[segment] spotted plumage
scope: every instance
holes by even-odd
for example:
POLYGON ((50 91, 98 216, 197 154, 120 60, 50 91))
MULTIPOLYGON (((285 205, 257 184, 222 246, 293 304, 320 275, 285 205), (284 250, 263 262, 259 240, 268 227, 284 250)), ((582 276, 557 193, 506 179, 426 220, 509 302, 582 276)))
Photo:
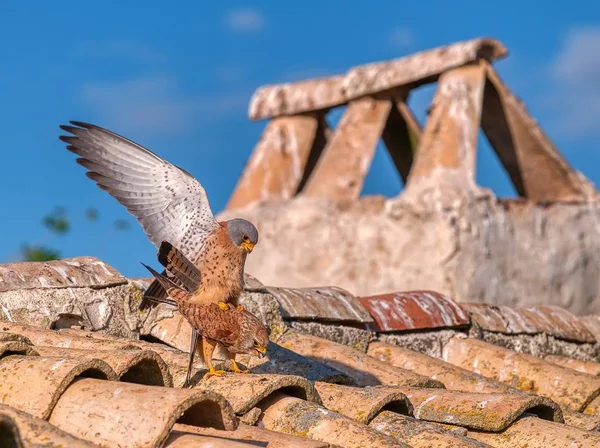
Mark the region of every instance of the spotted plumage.
POLYGON ((235 372, 246 372, 239 369, 235 361, 235 354, 251 354, 263 357, 269 342, 267 331, 264 326, 256 317, 243 308, 220 304, 214 302, 198 300, 197 295, 202 294, 201 287, 201 274, 189 260, 176 248, 167 242, 163 242, 160 248, 158 258, 173 277, 169 278, 144 265, 152 274, 165 290, 168 296, 177 306, 180 313, 186 318, 193 328, 193 344, 190 351, 191 355, 186 380, 184 387, 189 384, 191 377, 191 369, 195 347, 195 340, 199 335, 202 339, 202 355, 209 368, 208 375, 217 375, 224 372, 214 370, 212 363, 212 354, 217 343, 222 344, 227 350, 235 372))
MULTIPOLYGON (((168 241, 181 250, 185 256, 191 260, 203 275, 203 288, 206 292, 199 300, 236 302, 244 284, 243 276, 246 256, 258 242, 258 232, 253 224, 243 219, 234 219, 219 223, 213 215, 206 192, 200 183, 188 172, 171 164, 142 146, 106 129, 87 123, 71 121, 72 126, 62 124, 61 128, 73 135, 60 137, 67 145, 68 150, 80 156, 76 162, 88 169, 86 174, 120 203, 138 220, 152 243, 158 248, 163 241, 168 241)), ((163 302, 167 293, 156 279, 146 291, 141 306, 142 310, 152 302, 163 302)))
MULTIPOLYGON (((59 137, 67 144, 68 150, 78 155, 77 162, 88 170, 86 174, 102 189, 106 191, 135 216, 150 240, 158 248, 166 240, 182 253, 201 274, 200 284, 189 298, 195 304, 220 303, 231 303, 235 305, 244 285, 244 269, 246 257, 258 242, 258 232, 254 225, 248 221, 240 219, 218 222, 213 215, 205 189, 190 173, 168 162, 144 147, 113 132, 88 123, 70 121, 71 125, 59 126, 72 135, 59 137)), ((140 309, 155 303, 165 303, 177 305, 167 294, 161 282, 155 279, 144 294, 140 309)), ((180 280, 174 276, 168 268, 161 273, 181 287, 180 280)), ((192 358, 196 341, 194 337, 190 345, 192 358)))

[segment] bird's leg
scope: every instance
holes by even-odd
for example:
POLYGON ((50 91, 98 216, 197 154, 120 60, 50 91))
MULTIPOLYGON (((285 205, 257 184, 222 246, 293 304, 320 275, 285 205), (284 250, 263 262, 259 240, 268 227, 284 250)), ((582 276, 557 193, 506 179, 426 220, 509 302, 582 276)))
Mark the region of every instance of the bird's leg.
POLYGON ((212 356, 217 343, 214 341, 207 338, 203 337, 203 348, 202 348, 204 360, 208 364, 209 368, 209 372, 204 376, 205 379, 209 378, 213 376, 221 376, 225 374, 225 370, 215 370, 212 361, 212 356))
POLYGON ((232 368, 227 370, 236 373, 248 373, 251 371, 247 369, 244 370, 240 369, 236 362, 235 357, 235 353, 227 352, 228 358, 231 362, 232 366, 232 368))
POLYGON ((185 382, 184 383, 183 388, 186 388, 190 386, 194 357, 196 349, 197 338, 198 334, 197 329, 192 327, 192 335, 190 345, 189 363, 185 382))

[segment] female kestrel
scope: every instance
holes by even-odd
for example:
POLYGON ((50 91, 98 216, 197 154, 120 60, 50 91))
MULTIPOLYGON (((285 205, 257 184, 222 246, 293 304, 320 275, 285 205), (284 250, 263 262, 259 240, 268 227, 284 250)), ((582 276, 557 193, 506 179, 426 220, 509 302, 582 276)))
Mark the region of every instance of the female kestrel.
MULTIPOLYGON (((237 305, 237 300, 244 287, 244 269, 246 257, 258 242, 258 232, 254 225, 248 221, 239 218, 219 223, 213 215, 206 192, 201 184, 188 172, 171 164, 145 148, 111 131, 84 122, 70 121, 75 126, 61 125, 62 129, 74 135, 60 137, 67 145, 68 150, 80 156, 76 162, 89 170, 86 174, 120 203, 138 220, 151 242, 158 248, 163 241, 168 241, 181 250, 202 273, 202 282, 194 300, 198 303, 230 302, 237 305)), ((164 287, 155 279, 145 293, 140 308, 145 308, 149 301, 168 301, 164 287)), ((168 269, 164 274, 170 276, 168 269)))
MULTIPOLYGON (((179 311, 191 324, 195 339, 198 333, 202 336, 202 353, 203 361, 209 365, 209 371, 207 377, 224 374, 224 370, 215 370, 212 363, 212 354, 217 343, 221 343, 227 350, 228 356, 232 363, 232 372, 245 373, 249 371, 239 369, 235 360, 235 354, 251 354, 261 357, 265 354, 269 341, 266 329, 258 319, 242 307, 234 307, 227 304, 203 303, 196 299, 201 283, 201 272, 177 249, 167 242, 162 242, 159 252, 159 259, 172 275, 171 279, 144 265, 164 288, 169 298, 177 304, 179 311)), ((192 351, 184 388, 188 386, 191 378, 191 371, 194 349, 192 351)))

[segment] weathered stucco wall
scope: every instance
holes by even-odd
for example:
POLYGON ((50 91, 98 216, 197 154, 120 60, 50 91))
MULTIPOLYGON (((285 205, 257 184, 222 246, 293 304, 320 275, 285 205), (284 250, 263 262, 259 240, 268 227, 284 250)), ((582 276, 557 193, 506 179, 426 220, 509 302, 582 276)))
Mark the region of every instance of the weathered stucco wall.
POLYGON ((401 290, 427 289, 441 292, 462 301, 477 301, 514 306, 555 303, 577 314, 600 312, 598 296, 600 269, 599 213, 596 203, 557 203, 545 206, 522 200, 499 200, 491 195, 484 195, 447 207, 424 207, 401 198, 388 200, 380 197, 368 197, 341 206, 322 199, 299 197, 290 200, 222 213, 219 218, 244 217, 255 223, 260 233, 259 243, 247 262, 247 271, 268 285, 294 287, 333 285, 344 288, 357 295, 370 295, 401 290))

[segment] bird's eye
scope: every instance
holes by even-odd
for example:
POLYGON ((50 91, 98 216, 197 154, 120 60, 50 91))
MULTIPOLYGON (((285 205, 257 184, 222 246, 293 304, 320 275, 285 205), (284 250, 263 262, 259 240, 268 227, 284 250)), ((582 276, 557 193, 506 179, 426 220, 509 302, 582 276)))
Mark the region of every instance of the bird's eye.
POLYGON ((243 241, 248 242, 249 240, 249 239, 248 235, 243 235, 242 237, 243 241))
POLYGON ((258 341, 256 340, 254 340, 253 343, 254 346, 257 347, 260 345, 258 341))

